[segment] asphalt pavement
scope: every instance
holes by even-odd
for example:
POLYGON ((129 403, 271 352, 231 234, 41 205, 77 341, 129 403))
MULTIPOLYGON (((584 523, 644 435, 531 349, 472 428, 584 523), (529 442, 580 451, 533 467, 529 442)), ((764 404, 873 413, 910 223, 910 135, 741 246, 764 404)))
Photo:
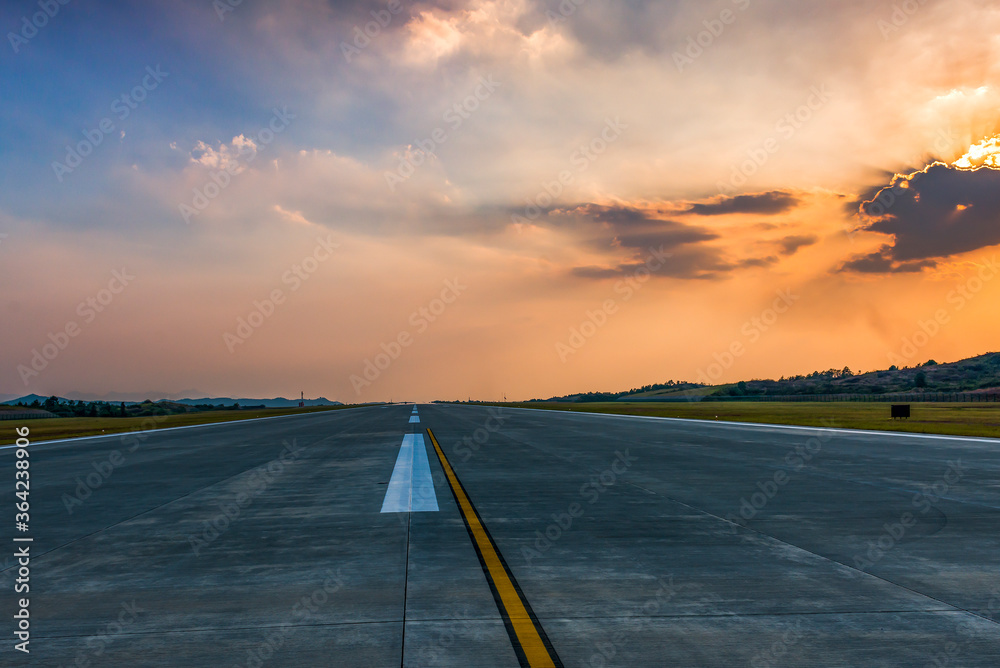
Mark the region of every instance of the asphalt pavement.
MULTIPOLYGON (((1000 666, 1000 441, 718 423, 465 406, 407 404, 31 445, 31 654, 16 652, 11 631, 0 650, 2 665, 71 666, 873 666, 1000 666)), ((0 578, 8 620, 15 610, 17 567, 9 548, 0 578)), ((14 450, 0 450, 0 473, 13 516, 14 450)), ((13 546, 13 522, 5 522, 4 541, 13 546)))

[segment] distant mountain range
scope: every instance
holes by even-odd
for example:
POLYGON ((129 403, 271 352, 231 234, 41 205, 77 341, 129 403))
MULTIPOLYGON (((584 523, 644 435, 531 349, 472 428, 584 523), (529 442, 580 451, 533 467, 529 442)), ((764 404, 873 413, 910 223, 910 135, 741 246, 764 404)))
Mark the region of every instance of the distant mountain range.
MULTIPOLYGON (((206 404, 216 406, 221 404, 227 406, 238 403, 242 406, 264 406, 274 408, 297 407, 300 400, 281 397, 269 399, 237 398, 227 397, 207 398, 168 400, 172 403, 182 404, 194 406, 206 404)), ((6 397, 12 397, 0 402, 9 405, 13 405, 21 402, 28 405, 37 400, 40 404, 50 397, 36 394, 30 394, 24 396, 2 395, 6 397)), ((323 397, 313 399, 306 399, 303 404, 308 407, 343 405, 342 402, 329 400, 323 397)), ((114 400, 109 403, 132 405, 142 403, 142 401, 122 401, 114 400)), ((88 403, 92 401, 108 401, 104 399, 88 399, 81 395, 78 399, 88 403)), ((71 400, 63 397, 57 397, 60 401, 67 402, 71 400)))

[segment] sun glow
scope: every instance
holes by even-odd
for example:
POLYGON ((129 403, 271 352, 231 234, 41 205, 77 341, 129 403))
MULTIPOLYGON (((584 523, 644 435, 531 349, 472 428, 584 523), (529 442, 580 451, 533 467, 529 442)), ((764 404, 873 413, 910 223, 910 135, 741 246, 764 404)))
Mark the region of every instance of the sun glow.
POLYGON ((963 169, 972 169, 985 166, 991 168, 1000 169, 1000 136, 994 136, 971 146, 968 152, 953 163, 954 166, 963 169))

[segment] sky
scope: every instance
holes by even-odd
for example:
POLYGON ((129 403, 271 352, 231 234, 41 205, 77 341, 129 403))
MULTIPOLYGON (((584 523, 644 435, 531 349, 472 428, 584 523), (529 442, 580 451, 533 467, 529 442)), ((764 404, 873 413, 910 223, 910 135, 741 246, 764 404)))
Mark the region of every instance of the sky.
POLYGON ((0 393, 130 398, 321 396, 342 401, 539 398, 581 391, 613 391, 670 380, 720 383, 847 367, 857 371, 959 359, 997 350, 1000 223, 1000 8, 981 0, 819 2, 598 0, 272 0, 153 0, 141 3, 39 0, 0 6, 0 281, 0 393))

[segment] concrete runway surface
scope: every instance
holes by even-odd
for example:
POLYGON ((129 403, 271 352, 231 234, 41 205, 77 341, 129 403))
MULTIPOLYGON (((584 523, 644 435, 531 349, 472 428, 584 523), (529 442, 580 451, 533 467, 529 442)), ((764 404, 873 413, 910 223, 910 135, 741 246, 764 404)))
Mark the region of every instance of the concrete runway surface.
MULTIPOLYGON (((467 406, 405 404, 117 436, 33 444, 31 452, 31 655, 13 651, 14 548, 5 549, 2 579, 5 624, 0 664, 44 666, 638 666, 1000 666, 1000 441, 563 413, 467 406)), ((13 515, 14 456, 0 449, 0 475, 13 515)), ((15 537, 12 516, 3 531, 8 547, 15 537)))

